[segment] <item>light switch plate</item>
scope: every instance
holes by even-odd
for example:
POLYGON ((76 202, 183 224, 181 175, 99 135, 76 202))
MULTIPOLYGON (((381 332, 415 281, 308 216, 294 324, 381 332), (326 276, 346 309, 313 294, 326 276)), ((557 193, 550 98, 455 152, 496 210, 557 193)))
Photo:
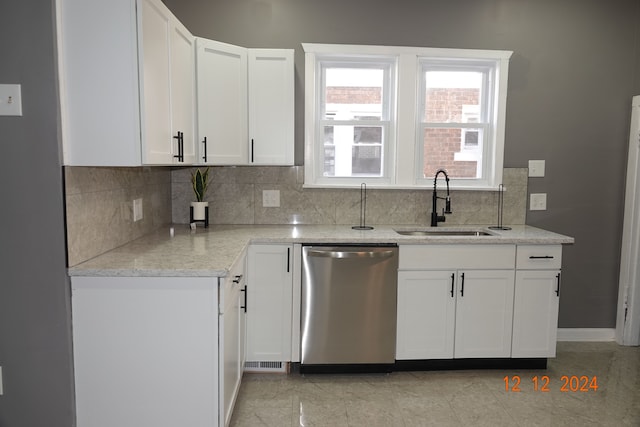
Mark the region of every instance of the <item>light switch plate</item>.
POLYGON ((527 176, 532 177, 544 177, 545 175, 545 160, 529 160, 528 165, 529 175, 527 176))
POLYGON ((0 116, 22 116, 21 88, 21 84, 0 84, 0 116))
POLYGON ((547 200, 547 194, 545 193, 533 193, 531 194, 530 195, 530 209, 531 211, 538 210, 546 210, 547 200))
POLYGON ((263 190, 263 207, 280 207, 280 190, 263 190))

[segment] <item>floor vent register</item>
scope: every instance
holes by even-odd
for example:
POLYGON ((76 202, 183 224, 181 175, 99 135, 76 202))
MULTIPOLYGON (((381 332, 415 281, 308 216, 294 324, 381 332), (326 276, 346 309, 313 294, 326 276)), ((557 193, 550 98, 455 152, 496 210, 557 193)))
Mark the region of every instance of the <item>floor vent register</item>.
POLYGON ((284 373, 288 372, 288 364, 283 362, 261 361, 256 362, 245 362, 244 369, 245 372, 263 372, 284 373))

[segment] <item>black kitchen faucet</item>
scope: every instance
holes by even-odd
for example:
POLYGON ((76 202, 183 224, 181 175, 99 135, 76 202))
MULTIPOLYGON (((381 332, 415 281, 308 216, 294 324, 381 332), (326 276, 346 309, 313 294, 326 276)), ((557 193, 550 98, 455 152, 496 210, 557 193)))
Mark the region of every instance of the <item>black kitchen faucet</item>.
POLYGON ((452 214, 451 207, 449 185, 449 177, 447 173, 444 169, 438 169, 435 175, 434 180, 434 185, 432 199, 431 226, 436 227, 438 224, 438 222, 444 222, 446 218, 444 214, 452 214), (447 197, 437 197, 437 180, 440 173, 444 174, 446 182, 447 190, 447 197), (443 215, 438 215, 437 210, 437 199, 445 199, 445 208, 443 208, 443 215))

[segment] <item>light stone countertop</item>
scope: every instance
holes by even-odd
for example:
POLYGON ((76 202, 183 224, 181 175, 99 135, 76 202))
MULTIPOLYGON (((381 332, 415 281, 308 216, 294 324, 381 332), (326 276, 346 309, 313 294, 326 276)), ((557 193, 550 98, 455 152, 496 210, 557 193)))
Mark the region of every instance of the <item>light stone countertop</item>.
POLYGON ((462 226, 433 228, 426 226, 374 225, 374 230, 354 230, 348 225, 214 225, 206 229, 199 227, 192 231, 188 225, 180 224, 165 227, 106 253, 68 269, 69 276, 109 276, 224 277, 250 243, 352 243, 356 244, 387 243, 410 244, 573 244, 574 238, 525 225, 513 225, 511 230, 489 230, 487 226, 462 226), (406 236, 398 234, 395 230, 413 230, 417 229, 444 230, 481 230, 489 232, 492 236, 406 236))

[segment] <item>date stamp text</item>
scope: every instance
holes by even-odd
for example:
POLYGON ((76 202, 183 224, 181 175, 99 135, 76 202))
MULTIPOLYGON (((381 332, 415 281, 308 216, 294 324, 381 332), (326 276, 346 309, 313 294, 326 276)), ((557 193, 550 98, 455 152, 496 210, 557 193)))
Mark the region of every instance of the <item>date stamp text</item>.
POLYGON ((520 392, 527 389, 536 392, 549 392, 557 388, 560 392, 575 393, 597 392, 598 388, 598 381, 597 376, 592 376, 562 375, 559 381, 552 381, 550 377, 546 375, 530 377, 530 381, 524 380, 518 375, 506 376, 503 379, 506 392, 520 392))

